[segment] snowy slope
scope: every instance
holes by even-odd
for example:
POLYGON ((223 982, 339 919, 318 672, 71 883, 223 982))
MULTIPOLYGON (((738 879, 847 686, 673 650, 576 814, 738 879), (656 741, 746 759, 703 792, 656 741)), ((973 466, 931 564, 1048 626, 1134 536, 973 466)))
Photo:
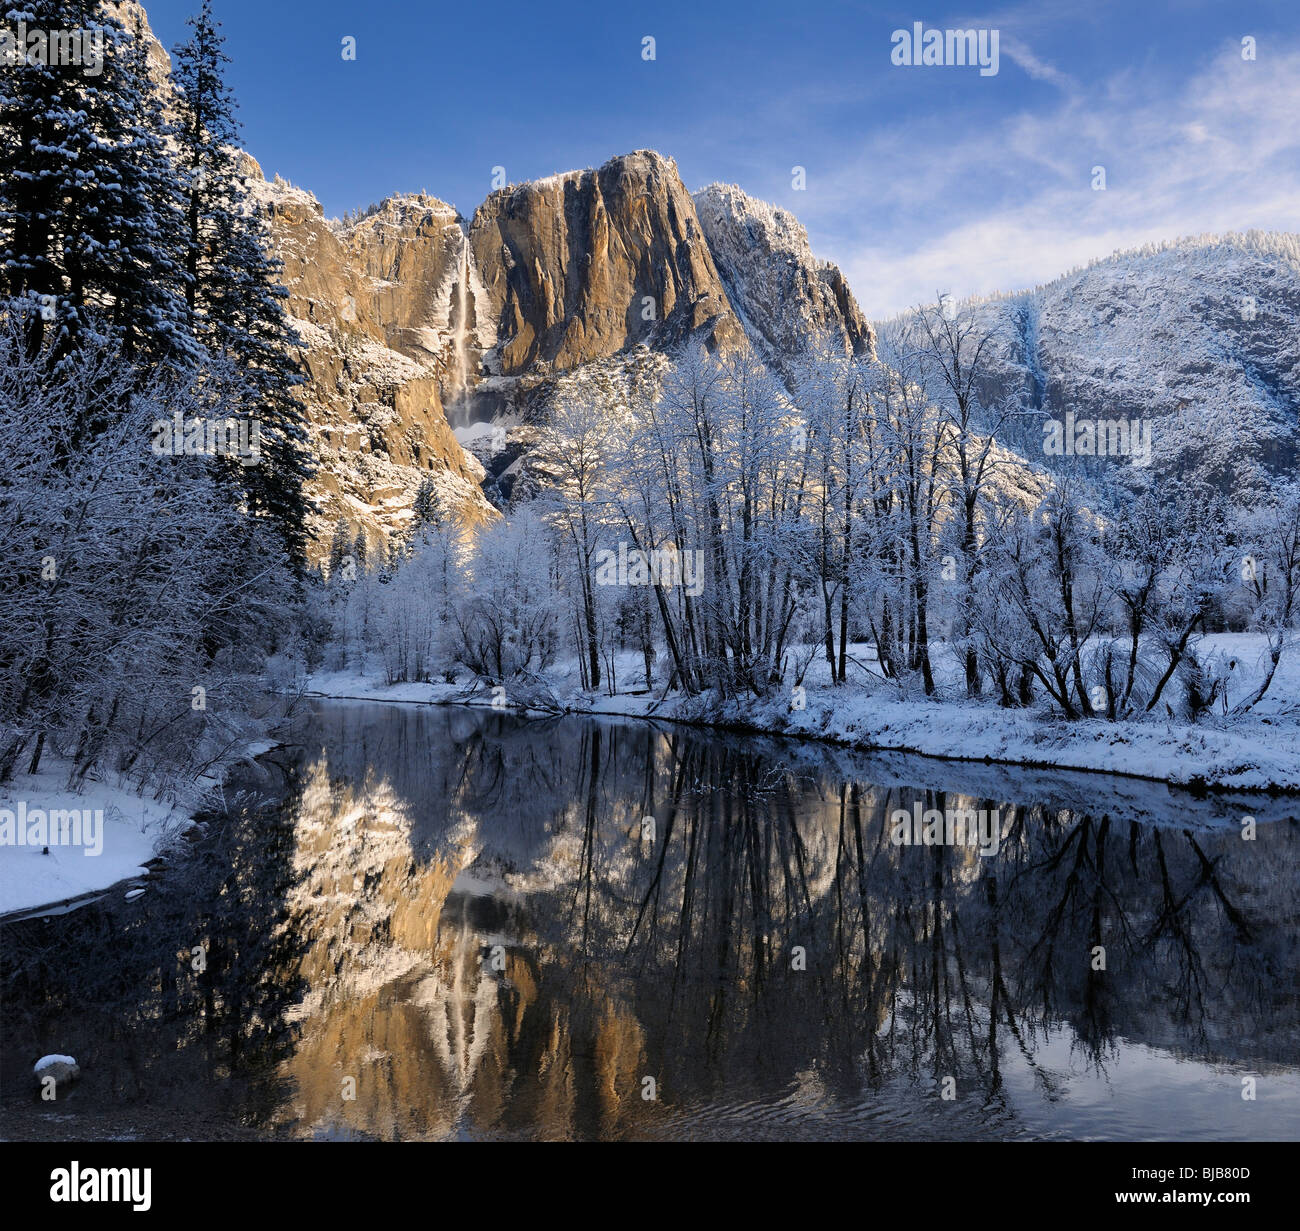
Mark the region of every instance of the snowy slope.
POLYGON ((805 228, 786 210, 752 198, 734 185, 713 184, 692 195, 700 223, 731 303, 752 344, 765 359, 779 369, 787 361, 805 351, 816 335, 825 334, 849 353, 868 354, 874 337, 839 268, 813 256, 805 228))
MULTIPOLYGON (((1242 235, 1202 236, 1115 255, 1028 292, 982 303, 979 309, 1002 335, 1005 351, 999 374, 1001 390, 1024 406, 1060 418, 1071 409, 1079 419, 1144 418, 1151 422, 1153 463, 1158 472, 1200 476, 1227 490, 1243 492, 1267 482, 1267 473, 1294 469, 1300 433, 1300 235, 1254 232, 1242 235)), ((1030 418, 1020 446, 1035 461, 1042 449, 1041 421, 1030 418)))

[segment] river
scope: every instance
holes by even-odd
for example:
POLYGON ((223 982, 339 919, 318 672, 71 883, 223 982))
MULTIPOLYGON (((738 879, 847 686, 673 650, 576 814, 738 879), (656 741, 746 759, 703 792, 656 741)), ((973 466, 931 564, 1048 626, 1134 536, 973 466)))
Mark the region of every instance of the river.
POLYGON ((527 719, 485 710, 317 701, 300 715, 290 741, 239 781, 130 902, 118 892, 73 912, 0 926, 3 1020, 0 1134, 7 1138, 626 1139, 1295 1139, 1300 1137, 1300 833, 1296 798, 1197 796, 1133 779, 958 764, 614 719, 527 719), (896 843, 895 812, 996 812, 997 848, 896 843), (72 1053, 83 1075, 56 1103, 41 1103, 24 1074, 47 1052, 72 1053))

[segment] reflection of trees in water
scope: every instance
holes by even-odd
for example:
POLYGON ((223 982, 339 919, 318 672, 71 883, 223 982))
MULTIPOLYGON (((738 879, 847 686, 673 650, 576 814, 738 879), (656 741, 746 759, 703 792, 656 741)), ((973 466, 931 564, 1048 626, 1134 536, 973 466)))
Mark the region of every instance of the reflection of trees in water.
MULTIPOLYGON (((262 1126, 282 1099, 277 1068, 294 1046, 286 1014, 302 990, 294 975, 299 941, 283 927, 285 896, 290 889, 293 834, 282 822, 278 804, 252 792, 236 797, 225 812, 209 821, 199 838, 174 857, 136 903, 123 903, 119 896, 48 921, 33 919, 5 927, 0 959, 4 1010, 4 1070, 15 1077, 8 1085, 14 1099, 28 1097, 27 1083, 17 1080, 39 1055, 55 1050, 76 1056, 83 1076, 59 1112, 120 1115, 123 1130, 139 1117, 147 1135, 157 1134, 156 1113, 167 1113, 167 1131, 185 1134, 187 1125, 262 1126), (206 970, 193 971, 193 949, 204 948, 206 970)), ((26 1115, 32 1109, 10 1101, 5 1110, 26 1115)))
POLYGON ((1044 1039, 1065 1024, 1087 1064, 1103 1069, 1122 1035, 1194 1057, 1295 1062, 1294 989, 1293 834, 1285 827, 1262 828, 1254 845, 1235 835, 1123 826, 1082 814, 779 771, 740 742, 596 722, 527 723, 477 715, 453 737, 428 713, 408 718, 425 759, 385 782, 417 809, 431 791, 448 801, 439 863, 439 836, 395 878, 380 875, 374 889, 395 921, 418 899, 433 933, 403 991, 365 1000, 349 1051, 356 1058, 382 1050, 390 1071, 402 1070, 368 1109, 325 1098, 303 1120, 339 1120, 382 1135, 391 1103, 413 1109, 398 1134, 479 1130, 585 1136, 648 1133, 677 1107, 818 1083, 844 1099, 900 1079, 928 1090, 945 1074, 997 1104, 1009 1054, 1022 1056, 1052 1098, 1054 1077, 1035 1063, 1044 1039), (968 848, 892 846, 888 816, 917 800, 925 807, 998 808, 1004 824, 1001 854, 984 859, 968 848), (380 1049, 372 1038, 386 1012, 412 1016, 405 1050, 380 1049), (661 1104, 641 1103, 640 1079, 659 1079, 661 1104), (447 845, 453 825, 472 825, 472 842, 447 845), (490 944, 504 945, 506 970, 490 971, 490 944), (640 817, 656 817, 656 841, 642 840, 640 817), (1094 945, 1106 947, 1106 971, 1091 969, 1094 945), (795 945, 807 951, 807 971, 791 969, 795 945), (434 902, 426 888, 433 867, 441 886, 434 902), (470 896, 451 885, 464 872, 470 896))
POLYGON ((1119 837, 1107 819, 929 792, 797 779, 724 744, 676 736, 641 739, 623 729, 574 740, 580 764, 567 776, 583 788, 581 841, 567 881, 529 896, 529 909, 556 997, 571 995, 564 976, 604 961, 621 977, 636 976, 624 993, 648 1038, 648 1071, 660 1073, 667 1093, 695 1099, 738 1087, 793 1085, 810 1066, 846 1092, 899 1075, 930 1079, 949 1074, 996 1095, 1007 1048, 1022 1054, 1030 1066, 1048 1031, 1066 1023, 1087 1063, 1103 1067, 1121 1035, 1196 1056, 1295 1061, 1294 910, 1286 868, 1295 868, 1293 833, 1277 826, 1247 844, 1233 830, 1210 835, 1130 826, 1119 837), (888 841, 890 813, 919 799, 923 808, 999 809, 1006 836, 999 856, 983 859, 968 848, 895 847, 888 841), (650 804, 659 818, 660 842, 650 849, 637 844, 634 820, 650 804), (807 972, 791 969, 796 944, 807 950, 807 972), (1106 970, 1094 970, 1094 947, 1105 947, 1106 970))
POLYGON ((1115 823, 1096 815, 861 782, 836 766, 787 770, 768 745, 633 724, 519 718, 455 710, 324 705, 312 723, 290 801, 274 810, 247 799, 207 825, 195 858, 176 862, 136 905, 112 904, 6 928, 4 1064, 19 1072, 46 1050, 70 1051, 83 1062, 82 1103, 169 1107, 171 1123, 245 1124, 261 1131, 411 1137, 483 1132, 564 1138, 670 1133, 679 1111, 805 1095, 850 1108, 902 1085, 915 1105, 949 1074, 986 1116, 1002 1114, 1004 1070, 1026 1063, 1049 1099, 1058 1080, 1039 1057, 1064 1027, 1085 1064, 1105 1070, 1121 1039, 1145 1041, 1181 1056, 1258 1064, 1297 1062, 1295 827, 1260 825, 1259 837, 1115 823), (997 807, 1003 820, 1001 853, 982 859, 971 848, 895 847, 889 839, 892 810, 997 807), (207 976, 190 973, 190 949, 207 944, 207 976), (641 1100, 645 1076, 658 1079, 659 1102, 641 1100), (1096 944, 1106 946, 1106 971, 1091 969, 1096 944), (654 841, 642 836, 642 817, 655 817, 654 841), (356 1099, 343 1098, 343 1078, 355 1078, 356 1099), (806 970, 792 969, 796 945, 806 953, 806 970))
MULTIPOLYGON (((1233 1054, 1252 1046, 1258 1056, 1294 1062, 1294 908, 1283 884, 1263 895, 1281 915, 1249 923, 1244 904, 1269 885, 1273 860, 1294 852, 1292 834, 1277 828, 1252 845, 1236 836, 1134 829, 1126 846, 1115 842, 1107 821, 921 791, 922 807, 999 808, 1007 830, 1000 855, 983 860, 968 849, 893 846, 888 840, 890 811, 911 806, 917 792, 832 787, 835 810, 807 814, 808 785, 797 794, 784 787, 722 803, 716 793, 701 792, 688 802, 676 846, 658 855, 689 870, 687 891, 666 900, 666 938, 645 938, 638 960, 684 1003, 666 1049, 676 1064, 707 1049, 691 1039, 725 1040, 745 1069, 774 1059, 790 1068, 824 1058, 830 1071, 879 1079, 892 1073, 966 1076, 991 1094, 999 1089, 1002 1048, 1015 1047, 1032 1063, 1036 1043, 1054 1023, 1067 1022, 1090 1063, 1101 1066, 1119 1034, 1177 1048, 1185 1055, 1233 1054), (811 849, 830 853, 835 873, 827 893, 809 895, 811 849), (809 976, 790 971, 790 946, 808 946, 809 976), (1106 949, 1106 971, 1094 970, 1093 950, 1106 949)), ((754 768, 722 764, 706 755, 703 782, 747 781, 754 768)))

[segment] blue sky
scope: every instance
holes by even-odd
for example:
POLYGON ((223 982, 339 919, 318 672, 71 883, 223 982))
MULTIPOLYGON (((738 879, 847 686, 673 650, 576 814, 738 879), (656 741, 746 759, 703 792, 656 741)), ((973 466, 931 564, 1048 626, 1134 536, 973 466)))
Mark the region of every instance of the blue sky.
MULTIPOLYGON (((814 252, 842 265, 866 314, 879 317, 942 291, 963 295, 1030 286, 1121 247, 1203 231, 1300 228, 1300 6, 1293 0, 1157 3, 1042 0, 1001 6, 709 1, 641 6, 545 2, 448 5, 415 0, 217 0, 248 148, 266 169, 316 193, 330 215, 403 191, 426 190, 470 213, 489 192, 495 165, 513 182, 600 163, 618 153, 649 146, 675 158, 688 189, 721 180, 792 210, 808 228, 814 252), (996 76, 968 67, 902 67, 891 64, 892 31, 924 27, 998 29, 1000 60, 996 76), (356 61, 340 56, 343 36, 356 38, 356 61), (642 59, 642 37, 655 38, 655 60, 642 59), (1106 168, 1106 190, 1092 188, 1095 165, 1106 168), (1242 37, 1256 40, 1255 60, 1242 59, 1242 37), (791 185, 794 166, 806 168, 806 188, 791 185)), ((146 6, 156 32, 168 49, 183 36, 193 0, 154 0, 146 6)))

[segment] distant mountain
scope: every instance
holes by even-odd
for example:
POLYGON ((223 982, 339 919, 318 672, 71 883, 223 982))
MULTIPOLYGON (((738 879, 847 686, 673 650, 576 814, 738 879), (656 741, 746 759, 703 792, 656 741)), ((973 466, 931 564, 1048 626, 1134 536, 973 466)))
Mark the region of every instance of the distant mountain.
POLYGON ((1294 471, 1300 451, 1300 234, 1251 232, 1246 234, 1191 238, 1113 255, 1033 290, 983 302, 978 310, 1004 340, 995 385, 1029 412, 1019 437, 1008 439, 1032 461, 1053 462, 1043 455, 1041 417, 1107 420, 1121 417, 1150 421, 1154 471, 1196 476, 1239 495, 1267 483, 1270 473, 1294 471))
MULTIPOLYGON (((805 230, 793 215, 724 184, 688 194, 672 159, 641 149, 604 164, 494 191, 467 220, 452 205, 422 194, 395 196, 349 225, 326 219, 315 197, 276 178, 268 183, 250 157, 247 178, 268 220, 302 339, 303 394, 320 465, 311 527, 320 545, 341 517, 378 541, 406 525, 420 480, 432 474, 446 503, 474 523, 495 517, 489 498, 502 501, 521 446, 500 449, 501 428, 535 421, 560 380, 593 364, 637 363, 691 339, 722 350, 750 346, 783 376, 814 336, 827 336, 851 354, 871 355, 880 325, 869 324, 839 268, 812 255, 805 230)), ((1300 433, 1300 235, 1253 233, 1185 240, 1112 256, 1034 290, 981 301, 976 308, 1000 340, 988 390, 1026 412, 1003 440, 1036 466, 1055 464, 1042 448, 1043 418, 1142 419, 1150 422, 1155 469, 1197 475, 1243 495, 1296 466, 1300 433)), ((155 41, 149 60, 160 80, 169 75, 168 57, 155 41)), ((126 1, 120 11, 149 34, 143 9, 126 1)))
POLYGON ((855 353, 869 353, 873 335, 838 269, 812 257, 803 228, 788 214, 720 185, 690 197, 672 160, 644 149, 612 159, 597 169, 571 172, 493 192, 467 222, 451 205, 424 195, 391 197, 356 223, 327 222, 311 194, 277 181, 259 189, 291 294, 290 311, 302 324, 309 401, 322 460, 320 535, 340 516, 380 536, 402 527, 423 472, 436 472, 448 502, 476 520, 490 514, 480 492, 466 488, 488 465, 485 487, 500 501, 511 488, 503 473, 519 452, 493 449, 484 425, 534 421, 563 374, 647 349, 663 353, 690 338, 724 350, 751 345, 779 369, 813 334, 824 331, 855 353), (454 423, 463 449, 442 426, 454 423))

